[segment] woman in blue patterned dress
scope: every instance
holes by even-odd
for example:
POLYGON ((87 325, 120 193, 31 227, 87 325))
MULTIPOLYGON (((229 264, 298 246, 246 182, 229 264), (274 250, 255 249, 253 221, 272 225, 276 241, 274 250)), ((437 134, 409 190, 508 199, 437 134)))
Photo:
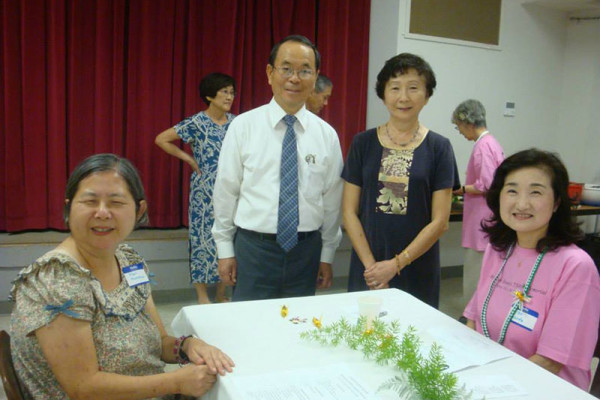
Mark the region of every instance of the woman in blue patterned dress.
POLYGON ((211 231, 214 219, 212 197, 221 145, 228 127, 235 115, 229 113, 235 94, 235 82, 232 77, 221 73, 212 73, 203 78, 199 87, 201 98, 208 105, 207 109, 187 118, 174 126, 160 133, 155 139, 155 143, 166 152, 184 161, 192 167, 189 202, 189 248, 191 281, 195 287, 199 304, 210 303, 207 291, 207 284, 217 283, 216 302, 226 301, 225 292, 226 286, 220 282, 217 266, 216 246, 211 231), (180 139, 191 145, 193 158, 173 142, 180 139))

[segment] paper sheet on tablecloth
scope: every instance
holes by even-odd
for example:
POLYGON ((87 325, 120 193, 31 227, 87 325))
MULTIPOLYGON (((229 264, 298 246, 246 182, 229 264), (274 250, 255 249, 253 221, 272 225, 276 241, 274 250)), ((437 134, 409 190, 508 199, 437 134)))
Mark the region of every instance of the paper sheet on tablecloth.
POLYGON ((467 391, 472 391, 472 400, 479 400, 485 398, 486 400, 493 399, 497 399, 507 397, 524 396, 529 395, 527 391, 510 377, 506 375, 499 375, 477 376, 464 377, 459 375, 459 381, 461 384, 465 384, 467 391))
POLYGON ((468 367, 482 365, 515 355, 505 348, 494 344, 486 337, 475 332, 465 332, 464 327, 459 326, 455 328, 443 327, 428 329, 427 333, 442 347, 442 352, 447 363, 449 372, 453 372, 461 370, 468 367))
POLYGON ((344 364, 337 364, 327 366, 261 374, 249 376, 238 376, 232 375, 238 392, 243 400, 261 400, 265 399, 274 400, 374 400, 379 399, 374 389, 361 380, 359 374, 344 364))

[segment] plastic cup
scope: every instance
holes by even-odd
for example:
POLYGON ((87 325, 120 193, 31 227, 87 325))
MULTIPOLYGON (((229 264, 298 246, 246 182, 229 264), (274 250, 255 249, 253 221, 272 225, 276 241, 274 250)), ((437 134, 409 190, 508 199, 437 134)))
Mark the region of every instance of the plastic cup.
POLYGON ((360 316, 366 317, 367 329, 371 329, 374 319, 378 317, 381 310, 382 300, 380 297, 372 296, 363 296, 358 298, 358 302, 359 312, 360 316))

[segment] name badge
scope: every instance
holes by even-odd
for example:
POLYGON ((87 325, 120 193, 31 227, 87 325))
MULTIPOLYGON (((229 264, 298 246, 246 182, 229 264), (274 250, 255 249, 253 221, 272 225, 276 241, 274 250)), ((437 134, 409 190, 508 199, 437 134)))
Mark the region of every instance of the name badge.
POLYGON ((143 263, 139 263, 133 265, 127 266, 122 269, 126 279, 130 287, 134 287, 145 283, 149 283, 149 278, 144 270, 143 263))
POLYGON ((513 317, 511 322, 529 331, 532 331, 538 319, 539 313, 533 310, 529 309, 523 306, 522 309, 517 311, 513 317))

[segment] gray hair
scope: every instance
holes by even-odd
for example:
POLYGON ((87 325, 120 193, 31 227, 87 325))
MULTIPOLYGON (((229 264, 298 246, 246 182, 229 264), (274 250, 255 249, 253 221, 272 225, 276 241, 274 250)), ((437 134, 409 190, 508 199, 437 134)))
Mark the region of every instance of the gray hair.
POLYGON ((486 127, 486 111, 483 105, 480 101, 473 99, 469 99, 459 104, 453 112, 451 122, 455 124, 459 122, 466 123, 472 125, 476 127, 486 127))
MULTIPOLYGON (((140 204, 146 198, 141 179, 135 167, 126 159, 110 153, 103 153, 90 156, 81 162, 72 172, 66 184, 65 195, 66 202, 63 211, 63 218, 67 227, 69 227, 69 217, 72 201, 78 190, 80 182, 89 176, 94 173, 108 171, 115 171, 124 179, 135 202, 136 210, 136 215, 139 210, 140 204)), ((136 222, 135 228, 149 223, 148 215, 146 210, 136 222)))
POLYGON ((315 91, 316 93, 320 93, 324 91, 327 87, 332 87, 333 85, 332 81, 326 76, 321 74, 319 74, 316 81, 315 86, 315 91))

